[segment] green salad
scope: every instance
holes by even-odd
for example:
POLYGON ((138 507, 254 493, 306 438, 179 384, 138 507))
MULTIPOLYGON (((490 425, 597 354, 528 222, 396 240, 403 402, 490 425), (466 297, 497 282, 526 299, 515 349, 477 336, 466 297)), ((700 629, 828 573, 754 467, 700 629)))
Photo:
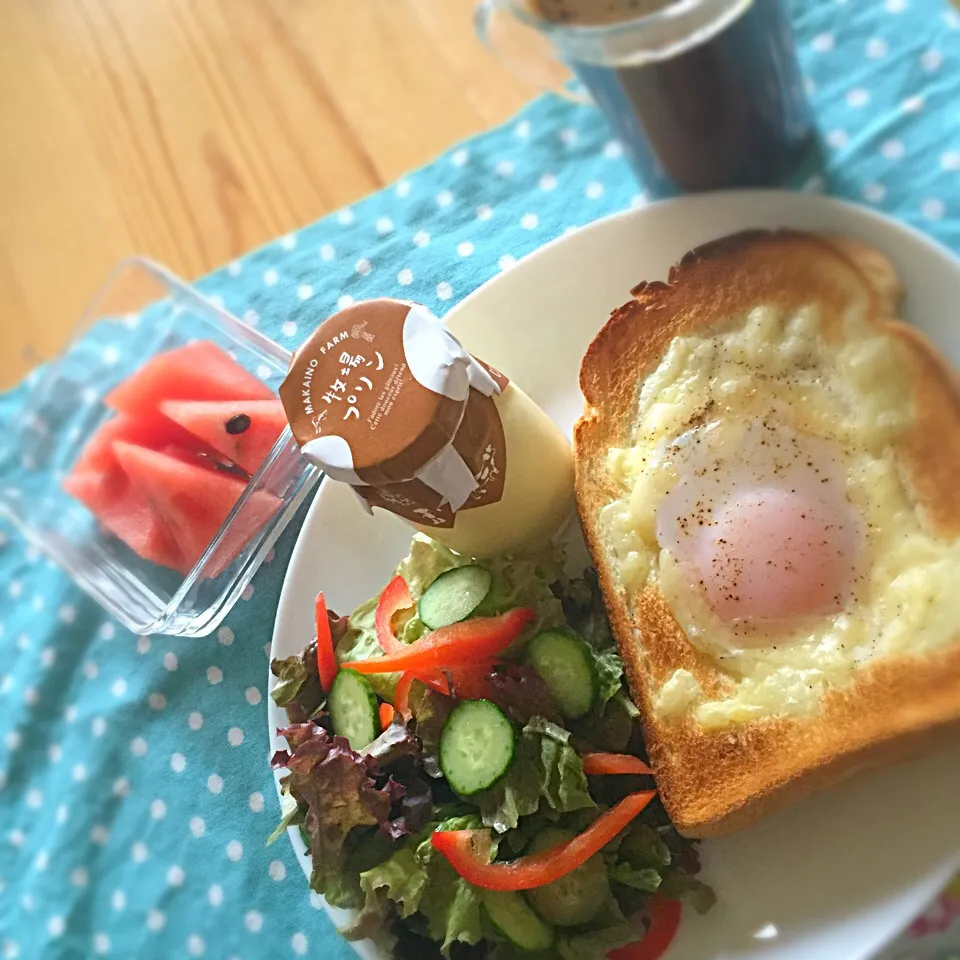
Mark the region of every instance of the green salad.
POLYGON ((699 861, 694 844, 678 836, 656 797, 621 664, 593 574, 566 578, 560 555, 470 561, 419 534, 392 582, 345 618, 318 603, 318 637, 301 655, 272 661, 274 701, 288 713, 289 725, 279 731, 289 746, 273 755, 273 767, 282 770, 283 818, 270 840, 297 826, 312 857, 311 887, 332 905, 357 911, 342 934, 349 939, 371 938, 399 959, 557 957, 567 960, 593 960, 645 936, 668 943, 673 931, 654 930, 665 904, 683 901, 703 912, 715 901, 711 889, 698 880, 699 861))

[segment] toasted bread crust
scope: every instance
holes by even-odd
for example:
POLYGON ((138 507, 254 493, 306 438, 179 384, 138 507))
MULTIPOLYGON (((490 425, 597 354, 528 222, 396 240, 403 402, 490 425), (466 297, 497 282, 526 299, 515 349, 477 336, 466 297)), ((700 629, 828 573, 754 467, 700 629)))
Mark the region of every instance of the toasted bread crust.
POLYGON ((644 734, 664 804, 679 830, 690 837, 716 837, 740 830, 770 812, 865 768, 905 757, 960 732, 960 643, 922 657, 878 660, 862 669, 853 684, 826 694, 818 713, 810 717, 757 719, 715 731, 703 731, 690 716, 670 721, 655 716, 650 695, 681 666, 693 672, 708 696, 723 680, 710 661, 689 642, 657 589, 649 587, 629 603, 621 591, 599 527, 599 511, 617 495, 605 468, 608 449, 629 443, 639 384, 657 366, 674 336, 722 329, 729 320, 743 316, 758 302, 788 310, 819 302, 825 338, 841 340, 840 318, 852 305, 901 342, 910 373, 917 424, 897 447, 905 473, 932 529, 944 537, 960 536, 960 497, 955 493, 960 467, 960 445, 943 439, 960 436, 960 378, 919 332, 892 319, 900 292, 895 270, 880 253, 858 243, 787 231, 750 231, 714 241, 689 253, 671 271, 667 282, 642 283, 633 290, 634 299, 615 311, 589 347, 580 368, 586 411, 574 430, 577 500, 581 521, 636 703, 641 709, 644 734))

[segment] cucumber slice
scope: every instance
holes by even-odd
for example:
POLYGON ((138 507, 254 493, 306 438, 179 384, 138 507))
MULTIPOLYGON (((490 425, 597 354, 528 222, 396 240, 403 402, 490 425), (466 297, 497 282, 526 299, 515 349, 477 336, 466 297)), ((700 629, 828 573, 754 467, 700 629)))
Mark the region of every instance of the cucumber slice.
POLYGON ((354 750, 361 750, 372 742, 379 734, 379 720, 377 698, 367 678, 356 671, 347 669, 338 673, 331 687, 328 697, 328 706, 334 733, 347 739, 354 750))
POLYGON ((453 710, 442 729, 439 746, 439 755, 441 770, 454 791, 462 796, 470 796, 490 787, 509 769, 514 757, 516 734, 512 724, 500 708, 486 700, 461 701, 453 710))
POLYGON ((501 934, 516 947, 525 951, 543 951, 548 949, 554 944, 555 934, 553 927, 545 923, 531 908, 521 894, 513 892, 482 891, 482 903, 489 919, 501 934))
MULTIPOLYGON (((570 927, 588 923, 596 917, 608 901, 611 894, 606 863, 599 852, 581 866, 569 874, 549 884, 527 891, 527 897, 541 918, 555 926, 570 927)), ((560 828, 547 827, 532 840, 528 853, 536 853, 571 839, 576 835, 560 828)))
POLYGON ((599 680, 592 652, 584 640, 574 633, 563 629, 550 629, 537 634, 528 644, 525 655, 527 662, 545 682, 561 711, 567 718, 576 719, 585 716, 595 704, 599 693, 599 680))
POLYGON ((492 582, 492 576, 489 570, 475 564, 471 564, 446 571, 436 578, 425 590, 419 602, 418 611, 421 620, 431 631, 469 618, 489 593, 492 582))

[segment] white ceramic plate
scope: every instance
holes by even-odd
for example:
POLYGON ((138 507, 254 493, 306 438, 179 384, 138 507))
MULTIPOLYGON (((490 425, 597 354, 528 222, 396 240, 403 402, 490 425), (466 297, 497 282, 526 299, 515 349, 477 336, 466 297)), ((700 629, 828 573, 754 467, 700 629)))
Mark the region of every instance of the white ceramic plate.
MULTIPOLYGON (((716 888, 720 903, 706 918, 686 915, 668 960, 861 960, 892 939, 944 885, 960 860, 960 744, 955 749, 902 766, 864 776, 780 814, 737 836, 703 845, 706 877, 716 888)), ((582 352, 611 310, 626 300, 637 281, 664 278, 669 267, 691 248, 716 237, 750 227, 788 227, 843 233, 871 242, 892 257, 906 285, 906 317, 925 330, 960 368, 960 262, 921 234, 869 211, 826 198, 781 192, 746 191, 671 200, 602 220, 545 246, 482 287, 447 314, 447 322, 473 353, 502 369, 568 431, 582 408, 576 377, 582 352)), ((380 589, 408 548, 410 530, 388 514, 367 518, 344 486, 323 482, 293 552, 279 604, 273 641, 274 657, 299 653, 312 637, 312 599, 322 587, 331 606, 344 613, 380 589)), ((299 835, 290 834, 307 876, 311 871, 299 835)), ((270 702, 270 736, 285 718, 270 702)), ((370 960, 381 955, 364 943, 357 951, 370 960)))

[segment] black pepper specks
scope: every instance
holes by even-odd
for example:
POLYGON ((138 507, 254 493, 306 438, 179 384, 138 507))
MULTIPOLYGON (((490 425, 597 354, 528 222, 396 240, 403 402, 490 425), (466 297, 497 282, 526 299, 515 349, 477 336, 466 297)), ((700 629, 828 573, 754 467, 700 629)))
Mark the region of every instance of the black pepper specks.
POLYGON ((815 595, 827 594, 810 613, 840 609, 860 574, 856 560, 859 522, 855 511, 848 511, 843 490, 843 450, 825 438, 799 434, 770 414, 747 423, 741 433, 716 434, 712 423, 695 428, 675 441, 669 453, 681 479, 657 507, 658 540, 695 578, 692 583, 716 611, 728 607, 728 627, 736 635, 746 636, 756 625, 751 620, 790 619, 793 602, 800 603, 808 589, 815 595), (803 498, 796 519, 807 533, 797 539, 791 529, 770 528, 768 538, 779 546, 766 557, 756 556, 757 544, 749 539, 749 552, 721 527, 729 510, 767 507, 767 489, 803 498), (764 612, 738 612, 732 608, 756 602, 764 612), (819 538, 809 527, 814 523, 824 531, 819 538), (811 571, 810 562, 826 563, 829 571, 820 565, 811 571), (833 585, 834 572, 841 590, 833 585), (839 559, 834 571, 832 557, 839 559))

